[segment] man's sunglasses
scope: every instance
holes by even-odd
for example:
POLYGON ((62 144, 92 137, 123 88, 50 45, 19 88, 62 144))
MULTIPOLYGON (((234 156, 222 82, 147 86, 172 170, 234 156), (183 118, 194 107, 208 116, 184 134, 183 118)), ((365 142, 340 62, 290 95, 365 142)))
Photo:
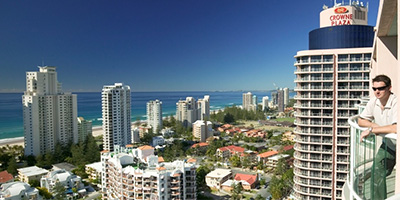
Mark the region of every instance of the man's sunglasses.
POLYGON ((376 87, 378 88, 372 87, 373 91, 380 90, 378 91, 382 91, 388 86, 384 86, 380 87, 376 87))

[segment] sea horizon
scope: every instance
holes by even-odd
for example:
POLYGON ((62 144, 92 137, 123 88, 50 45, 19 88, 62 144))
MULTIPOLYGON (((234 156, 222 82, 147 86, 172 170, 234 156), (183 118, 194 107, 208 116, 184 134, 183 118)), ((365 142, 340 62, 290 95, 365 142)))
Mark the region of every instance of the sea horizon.
MULTIPOLYGON (((193 97, 197 100, 204 97, 204 95, 210 95, 210 110, 213 111, 222 109, 229 106, 242 104, 242 94, 249 91, 227 91, 223 92, 217 91, 181 91, 169 92, 165 91, 161 92, 147 92, 133 91, 131 97, 131 121, 144 120, 146 119, 146 103, 151 100, 160 99, 163 103, 162 107, 163 113, 163 117, 167 117, 176 113, 176 104, 178 101, 187 97, 193 97)), ((19 92, 14 93, 0 93, 0 139, 23 137, 23 125, 22 104, 21 102, 23 93, 19 92)), ((101 127, 102 123, 101 96, 101 92, 72 92, 77 95, 78 116, 92 121, 93 127, 101 127)), ((267 96, 271 99, 271 90, 259 91, 253 90, 252 93, 258 97, 258 103, 260 103, 263 96, 267 96)), ((294 96, 294 92, 290 92, 290 97, 294 96)))

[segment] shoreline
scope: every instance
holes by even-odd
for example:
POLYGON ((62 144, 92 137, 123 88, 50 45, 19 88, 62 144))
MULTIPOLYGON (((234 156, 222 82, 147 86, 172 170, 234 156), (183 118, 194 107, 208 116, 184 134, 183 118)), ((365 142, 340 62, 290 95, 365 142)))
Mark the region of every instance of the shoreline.
MULTIPOLYGON (((17 145, 25 147, 24 146, 24 137, 16 137, 12 138, 8 138, 0 139, 0 147, 8 145, 11 146, 17 145)), ((103 126, 93 126, 92 129, 92 136, 95 137, 101 136, 103 134, 102 127, 103 126)), ((220 108, 218 109, 210 110, 210 115, 211 113, 215 114, 224 110, 224 108, 220 108)), ((132 130, 134 127, 134 123, 136 122, 131 122, 131 126, 132 130)), ((140 120, 140 122, 147 122, 147 120, 140 120)), ((163 119, 169 118, 168 117, 168 116, 164 116, 163 119)))

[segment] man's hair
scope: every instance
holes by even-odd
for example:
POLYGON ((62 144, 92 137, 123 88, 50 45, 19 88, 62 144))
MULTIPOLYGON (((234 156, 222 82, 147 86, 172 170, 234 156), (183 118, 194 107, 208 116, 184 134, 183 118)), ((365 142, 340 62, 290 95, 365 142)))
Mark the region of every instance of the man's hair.
POLYGON ((372 82, 384 82, 386 86, 391 86, 391 80, 388 76, 381 74, 382 75, 377 75, 376 77, 372 79, 372 82))

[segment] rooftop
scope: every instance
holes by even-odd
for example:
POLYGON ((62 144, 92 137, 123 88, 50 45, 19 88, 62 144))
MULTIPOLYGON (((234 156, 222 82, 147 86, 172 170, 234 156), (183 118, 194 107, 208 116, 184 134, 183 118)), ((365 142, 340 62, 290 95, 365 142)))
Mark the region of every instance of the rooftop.
POLYGON ((0 184, 7 182, 14 179, 13 175, 9 173, 5 170, 5 171, 0 172, 0 184))
POLYGON ((257 155, 260 157, 265 158, 278 154, 278 152, 276 151, 267 151, 269 152, 265 152, 257 155))
POLYGON ((243 174, 238 173, 236 174, 234 179, 237 181, 242 181, 242 184, 244 180, 246 182, 250 185, 252 185, 255 181, 256 183, 257 177, 257 175, 243 174))
POLYGON ((42 174, 47 174, 49 171, 45 169, 37 167, 38 166, 33 166, 29 167, 23 168, 18 169, 18 172, 24 175, 29 177, 30 176, 34 176, 42 174))
POLYGON ((216 169, 213 171, 212 171, 206 175, 208 177, 221 178, 226 176, 233 173, 232 172, 230 169, 222 169, 218 168, 216 169))

